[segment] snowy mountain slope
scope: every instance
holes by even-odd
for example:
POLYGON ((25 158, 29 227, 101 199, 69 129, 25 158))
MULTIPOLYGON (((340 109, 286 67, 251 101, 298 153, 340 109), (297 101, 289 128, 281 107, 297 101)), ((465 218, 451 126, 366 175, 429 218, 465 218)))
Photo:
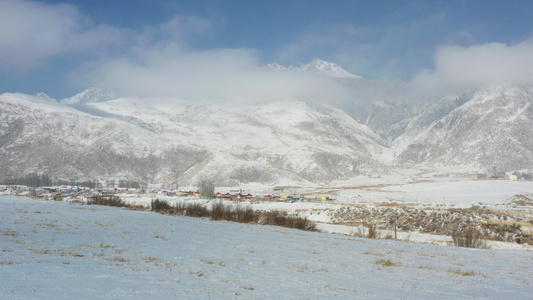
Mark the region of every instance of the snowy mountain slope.
POLYGON ((77 94, 72 97, 63 99, 59 102, 66 104, 71 105, 83 104, 88 103, 98 102, 102 102, 118 98, 118 96, 115 92, 110 89, 100 85, 100 86, 91 87, 77 94))
POLYGON ((420 106, 420 103, 413 103, 412 98, 409 94, 409 88, 405 83, 389 82, 374 80, 368 80, 364 78, 350 73, 343 69, 338 65, 334 63, 324 61, 319 59, 315 59, 309 63, 301 66, 291 66, 287 67, 274 63, 265 65, 267 68, 279 71, 297 71, 323 75, 334 79, 334 80, 342 90, 349 93, 350 97, 341 101, 337 101, 336 107, 341 109, 349 115, 353 117, 356 121, 369 127, 383 138, 389 142, 395 139, 404 133, 405 128, 409 121, 416 113, 420 106))
MULTIPOLYGON (((533 168, 533 88, 529 87, 513 85, 480 88, 468 100, 458 99, 456 103, 457 107, 450 112, 426 126, 411 126, 409 134, 399 140, 397 146, 399 163, 454 165, 472 164, 491 171, 494 166, 500 171, 509 171, 533 168)), ((419 117, 410 124, 422 123, 419 117)))
POLYGON ((169 141, 177 140, 197 148, 207 149, 214 154, 204 168, 208 177, 227 178, 234 178, 237 182, 254 181, 254 177, 273 180, 279 174, 290 178, 311 181, 329 181, 340 176, 348 177, 377 168, 382 168, 379 156, 387 156, 387 151, 379 137, 366 127, 359 124, 339 110, 331 107, 322 107, 317 110, 300 101, 291 100, 275 103, 229 105, 203 104, 193 105, 171 99, 138 99, 125 98, 107 102, 90 104, 92 107, 119 115, 123 118, 129 118, 132 124, 151 129, 159 137, 169 141), (241 177, 238 173, 246 174, 241 177))
POLYGON ((0 149, 1 153, 0 164, 3 179, 11 177, 20 177, 30 172, 49 174, 52 178, 65 179, 93 179, 99 177, 118 177, 146 179, 153 177, 157 170, 169 165, 176 164, 185 170, 206 157, 205 151, 192 149, 184 146, 162 147, 157 138, 145 130, 139 129, 121 121, 96 117, 81 112, 60 103, 44 101, 40 97, 16 94, 2 94, 0 98, 0 149))
POLYGON ((3 153, 1 165, 7 172, 3 176, 21 176, 26 172, 48 173, 53 177, 82 179, 90 179, 98 176, 133 179, 141 178, 143 182, 169 182, 194 183, 202 177, 214 178, 218 184, 236 184, 244 182, 278 183, 283 182, 327 182, 339 178, 348 178, 366 172, 382 172, 387 168, 379 161, 389 155, 380 138, 367 128, 333 107, 313 108, 297 100, 251 105, 239 105, 191 104, 173 99, 151 98, 122 98, 111 101, 84 103, 95 111, 105 112, 105 117, 92 115, 60 103, 33 96, 5 94, 0 97, 2 120, 0 144, 3 153))

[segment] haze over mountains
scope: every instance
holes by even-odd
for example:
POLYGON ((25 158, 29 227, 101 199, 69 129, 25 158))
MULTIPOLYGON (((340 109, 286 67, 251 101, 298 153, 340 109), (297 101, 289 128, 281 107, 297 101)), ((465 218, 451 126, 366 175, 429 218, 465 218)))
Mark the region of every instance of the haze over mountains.
POLYGON ((57 101, 45 95, 0 94, 0 155, 1 181, 33 172, 60 179, 83 180, 99 178, 137 180, 145 183, 192 184, 203 178, 213 179, 217 185, 236 185, 251 182, 275 185, 327 184, 360 176, 376 176, 390 174, 394 168, 430 169, 436 172, 443 168, 455 167, 458 172, 490 173, 494 167, 503 172, 533 169, 533 87, 525 85, 484 86, 464 95, 449 95, 435 101, 415 99, 404 85, 371 81, 349 73, 336 64, 316 60, 299 67, 286 67, 271 63, 264 68, 269 76, 303 76, 318 84, 314 89, 283 93, 283 89, 262 94, 264 90, 247 90, 250 101, 213 97, 192 101, 184 97, 135 97, 100 86, 90 88, 73 97, 57 101))

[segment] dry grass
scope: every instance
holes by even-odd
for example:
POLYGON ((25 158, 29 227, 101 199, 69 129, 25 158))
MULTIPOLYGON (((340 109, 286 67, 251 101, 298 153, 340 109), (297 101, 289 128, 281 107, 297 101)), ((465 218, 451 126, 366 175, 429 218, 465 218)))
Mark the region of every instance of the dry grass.
POLYGON ((389 202, 384 202, 376 204, 376 207, 387 207, 404 208, 411 208, 415 206, 415 204, 411 203, 407 203, 389 202))
POLYGON ((369 251, 363 252, 364 255, 372 255, 380 257, 383 257, 384 255, 385 254, 369 251))
POLYGON ((380 259, 376 261, 376 264, 389 267, 390 266, 400 266, 402 265, 401 262, 394 262, 389 259, 380 259))
POLYGON ((473 271, 463 271, 459 269, 448 269, 446 272, 450 274, 465 276, 473 276, 477 274, 479 274, 473 271))
POLYGON ((502 225, 509 226, 516 226, 520 227, 533 228, 533 224, 529 222, 523 221, 519 221, 503 220, 499 219, 497 220, 491 219, 487 219, 484 221, 488 224, 502 225))

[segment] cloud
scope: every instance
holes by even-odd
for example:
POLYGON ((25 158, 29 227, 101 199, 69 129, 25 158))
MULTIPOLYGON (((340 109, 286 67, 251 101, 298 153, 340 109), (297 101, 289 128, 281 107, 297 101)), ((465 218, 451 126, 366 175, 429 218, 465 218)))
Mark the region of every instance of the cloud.
POLYGON ((278 101, 290 99, 302 99, 308 101, 330 101, 348 96, 334 80, 313 74, 302 72, 277 71, 265 68, 258 62, 259 52, 249 49, 219 49, 203 51, 191 51, 176 44, 167 44, 163 47, 156 45, 137 52, 135 56, 128 59, 119 59, 107 61, 93 71, 92 75, 94 80, 108 85, 124 95, 147 97, 155 96, 160 97, 170 97, 195 102, 223 102, 278 101))
POLYGON ((49 59, 64 54, 75 52, 93 53, 110 44, 120 41, 123 34, 120 29, 105 25, 93 26, 89 20, 80 14, 76 6, 64 4, 46 4, 32 1, 14 0, 0 0, 0 59, 0 70, 28 70, 43 65, 49 59))
POLYGON ((435 58, 435 70, 421 70, 411 81, 412 89, 435 95, 449 93, 460 94, 480 86, 513 83, 533 83, 533 40, 528 40, 511 46, 504 43, 488 43, 469 47, 451 46, 443 46, 436 51, 435 58))

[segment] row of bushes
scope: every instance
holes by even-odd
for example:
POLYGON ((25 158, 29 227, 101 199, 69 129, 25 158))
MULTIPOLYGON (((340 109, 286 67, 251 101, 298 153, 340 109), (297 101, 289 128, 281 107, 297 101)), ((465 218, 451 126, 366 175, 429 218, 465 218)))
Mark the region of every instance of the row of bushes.
POLYGON ((174 206, 166 201, 156 199, 151 201, 151 210, 155 212, 170 214, 176 214, 194 217, 208 217, 212 220, 232 221, 242 223, 249 223, 280 226, 285 227, 309 231, 316 231, 315 224, 311 222, 306 218, 292 216, 285 212, 275 211, 255 211, 251 208, 238 205, 225 204, 221 201, 212 202, 210 210, 207 206, 196 203, 191 203, 177 202, 174 206))
POLYGON ((117 196, 94 196, 87 199, 87 204, 92 205, 112 206, 119 207, 129 207, 129 204, 124 201, 117 196))

